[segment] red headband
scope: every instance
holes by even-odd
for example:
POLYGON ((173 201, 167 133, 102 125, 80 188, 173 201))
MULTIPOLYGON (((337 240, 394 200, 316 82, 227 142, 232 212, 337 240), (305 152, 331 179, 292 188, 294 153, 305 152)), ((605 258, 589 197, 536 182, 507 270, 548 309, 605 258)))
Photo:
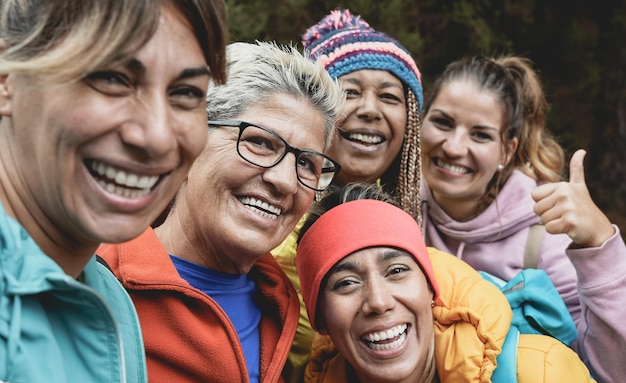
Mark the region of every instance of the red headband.
POLYGON ((390 247, 405 250, 412 255, 423 270, 436 298, 439 294, 439 289, 435 279, 430 259, 418 224, 411 216, 402 210, 386 202, 368 199, 352 201, 336 206, 325 213, 310 227, 301 240, 297 248, 296 263, 303 297, 312 327, 315 329, 315 318, 320 285, 327 272, 338 262, 345 257, 359 250, 372 247, 390 247))

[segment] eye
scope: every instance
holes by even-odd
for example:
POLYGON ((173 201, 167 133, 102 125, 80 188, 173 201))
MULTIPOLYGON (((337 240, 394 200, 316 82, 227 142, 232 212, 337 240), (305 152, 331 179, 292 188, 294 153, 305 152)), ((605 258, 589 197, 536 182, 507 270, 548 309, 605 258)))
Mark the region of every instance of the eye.
POLYGON ((346 98, 349 99, 354 99, 359 97, 360 93, 357 89, 351 88, 347 88, 343 90, 346 95, 346 98))
POLYGON ((400 97, 392 93, 384 93, 379 96, 379 97, 385 101, 388 102, 396 104, 398 103, 402 103, 404 101, 400 97))
POLYGON ((316 153, 302 152, 298 158, 298 166, 302 172, 303 169, 306 173, 312 177, 316 177, 320 172, 318 169, 322 166, 317 166, 317 163, 321 163, 321 156, 318 161, 318 157, 316 153))
POLYGON ((333 291, 346 292, 354 290, 355 289, 359 282, 356 278, 352 277, 346 277, 340 279, 333 283, 332 288, 333 291))
POLYGON ((205 92, 198 88, 194 86, 180 86, 174 88, 170 90, 168 94, 169 98, 173 104, 185 109, 195 109, 200 107, 204 107, 205 101, 205 92))
POLYGON ((483 131, 474 131, 471 136, 474 140, 478 142, 488 142, 495 141, 495 138, 491 133, 483 131))
POLYGON ((387 276, 393 278, 398 278, 406 276, 406 274, 412 269, 409 266, 400 264, 395 264, 390 266, 387 270, 387 276))
POLYGON ((429 120, 438 128, 438 129, 447 131, 452 129, 452 125, 451 121, 445 118, 439 117, 434 117, 429 120))
POLYGON ((84 80, 87 84, 97 91, 112 96, 123 96, 129 94, 132 90, 133 85, 129 78, 125 74, 114 71, 98 71, 88 74, 84 80))
POLYGON ((242 143, 245 143, 247 147, 256 149, 254 151, 273 151, 273 146, 272 141, 266 138, 267 137, 253 135, 253 136, 247 135, 249 136, 242 137, 242 143))

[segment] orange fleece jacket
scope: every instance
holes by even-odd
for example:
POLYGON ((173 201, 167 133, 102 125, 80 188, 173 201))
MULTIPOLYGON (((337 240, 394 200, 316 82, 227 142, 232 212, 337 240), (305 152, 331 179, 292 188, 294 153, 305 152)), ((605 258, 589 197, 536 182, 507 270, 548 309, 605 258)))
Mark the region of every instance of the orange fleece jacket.
MULTIPOLYGON (((167 252, 158 240, 152 229, 148 229, 139 237, 126 243, 101 245, 97 252, 105 260, 130 294, 138 312, 145 344, 148 369, 149 382, 249 382, 243 350, 235 330, 225 313, 213 299, 190 285, 180 277, 167 252)), ((256 282, 258 303, 262 311, 260 330, 260 377, 262 383, 283 382, 281 375, 297 326, 299 314, 299 301, 294 287, 269 252, 258 260, 248 275, 256 282)))

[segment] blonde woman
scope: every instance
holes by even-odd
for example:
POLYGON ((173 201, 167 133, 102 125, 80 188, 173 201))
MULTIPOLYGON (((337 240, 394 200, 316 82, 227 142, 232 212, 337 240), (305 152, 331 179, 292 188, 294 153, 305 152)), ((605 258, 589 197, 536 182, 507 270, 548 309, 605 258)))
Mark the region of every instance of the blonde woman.
POLYGON ((145 359, 139 323, 133 304, 112 273, 93 255, 100 242, 122 242, 139 235, 166 206, 185 179, 206 138, 204 96, 210 77, 221 84, 225 79, 224 53, 226 36, 223 3, 216 1, 92 0, 40 1, 2 0, 0 14, 0 382, 147 382, 145 359))

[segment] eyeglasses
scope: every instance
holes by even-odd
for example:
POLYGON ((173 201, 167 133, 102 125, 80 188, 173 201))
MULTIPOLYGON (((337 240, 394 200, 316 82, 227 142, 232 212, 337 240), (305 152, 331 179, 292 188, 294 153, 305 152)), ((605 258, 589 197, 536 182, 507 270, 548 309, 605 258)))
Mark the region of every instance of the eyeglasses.
POLYGON ((209 121, 207 125, 217 127, 223 126, 240 128, 237 143, 237 151, 240 157, 251 164, 264 168, 270 168, 275 166, 284 158, 287 153, 293 153, 296 158, 296 171, 297 179, 306 187, 316 191, 322 191, 328 188, 341 168, 339 164, 323 154, 312 150, 301 150, 291 146, 280 136, 272 130, 243 121, 209 121))

